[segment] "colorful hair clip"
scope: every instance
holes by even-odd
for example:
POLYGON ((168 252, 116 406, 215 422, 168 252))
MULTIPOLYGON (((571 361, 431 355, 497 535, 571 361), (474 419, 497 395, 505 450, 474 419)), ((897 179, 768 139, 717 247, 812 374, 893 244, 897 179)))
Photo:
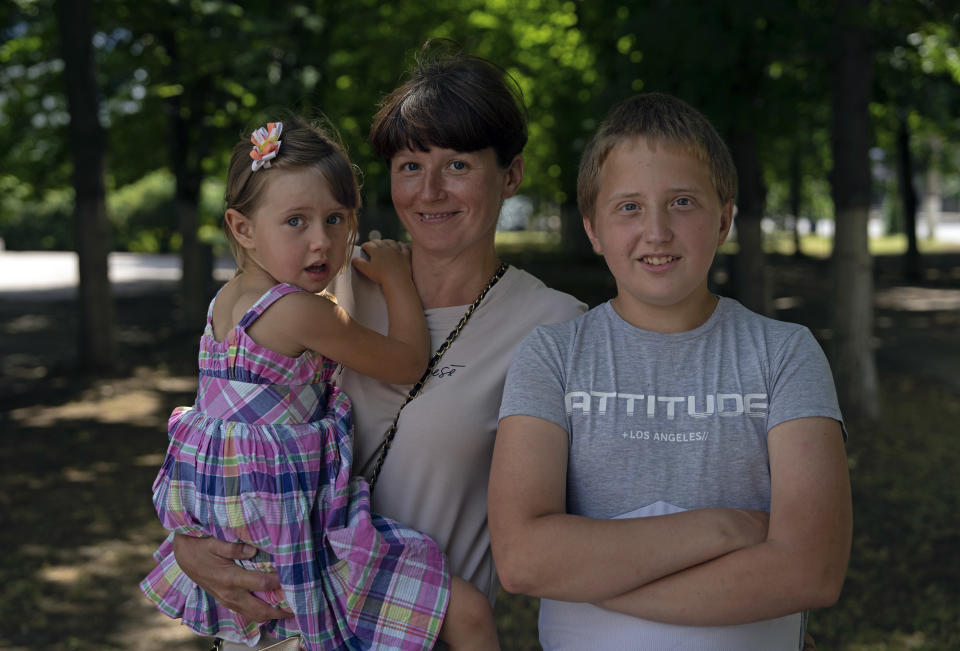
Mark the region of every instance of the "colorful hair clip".
POLYGON ((251 142, 255 145, 249 154, 253 160, 252 165, 252 170, 256 171, 262 167, 269 168, 271 165, 270 160, 276 157, 281 143, 279 139, 282 129, 282 122, 276 122, 272 123, 267 123, 266 127, 260 127, 253 131, 251 135, 251 142))

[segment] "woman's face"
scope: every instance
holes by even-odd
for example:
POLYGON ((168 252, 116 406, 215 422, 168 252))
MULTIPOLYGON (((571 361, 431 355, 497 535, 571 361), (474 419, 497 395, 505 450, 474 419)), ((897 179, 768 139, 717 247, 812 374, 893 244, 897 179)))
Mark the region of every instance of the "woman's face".
POLYGON ((446 257, 453 257, 474 252, 481 254, 493 249, 495 230, 502 202, 517 191, 523 176, 523 159, 518 154, 505 169, 499 166, 493 148, 470 152, 461 152, 432 146, 428 151, 399 150, 390 161, 391 193, 394 206, 401 221, 411 236, 414 249, 446 257))

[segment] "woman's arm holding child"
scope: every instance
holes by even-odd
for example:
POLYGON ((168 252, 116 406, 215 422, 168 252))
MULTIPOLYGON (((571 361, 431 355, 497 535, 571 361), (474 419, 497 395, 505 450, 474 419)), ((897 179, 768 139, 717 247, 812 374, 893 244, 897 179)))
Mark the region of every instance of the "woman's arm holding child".
POLYGON ((209 592, 219 603, 240 615, 248 621, 261 622, 292 617, 292 612, 275 608, 253 595, 255 591, 267 592, 281 588, 277 574, 243 569, 232 559, 248 559, 254 556, 257 550, 249 545, 225 542, 209 537, 196 537, 183 534, 174 534, 174 554, 181 569, 195 582, 209 592))
POLYGON ((475 650, 480 651, 500 651, 492 609, 486 596, 470 583, 456 576, 451 576, 450 599, 439 637, 450 646, 451 651, 475 650))

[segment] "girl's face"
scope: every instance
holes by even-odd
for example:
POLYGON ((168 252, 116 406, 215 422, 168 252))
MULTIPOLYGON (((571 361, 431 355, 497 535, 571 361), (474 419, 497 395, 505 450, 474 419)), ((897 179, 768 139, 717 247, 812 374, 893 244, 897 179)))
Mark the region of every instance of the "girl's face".
POLYGON ((400 150, 390 160, 391 192, 394 206, 402 223, 411 236, 414 250, 421 249, 437 255, 454 257, 476 251, 484 253, 493 248, 494 236, 501 205, 505 199, 515 193, 523 177, 523 161, 519 155, 505 168, 499 167, 493 148, 470 152, 461 152, 432 146, 428 151, 400 150))
POLYGON ((258 267, 276 282, 290 283, 310 292, 321 292, 344 266, 354 211, 343 206, 333 197, 322 174, 313 167, 291 170, 261 170, 255 173, 271 174, 257 208, 252 215, 244 215, 232 209, 228 210, 226 218, 238 242, 246 251, 244 270, 253 272, 258 267))

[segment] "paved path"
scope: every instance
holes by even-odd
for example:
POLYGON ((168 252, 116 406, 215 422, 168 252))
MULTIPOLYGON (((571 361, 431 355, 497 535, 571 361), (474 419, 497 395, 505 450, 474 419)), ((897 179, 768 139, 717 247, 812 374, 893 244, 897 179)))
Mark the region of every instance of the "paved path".
MULTIPOLYGON (((76 296, 78 279, 77 258, 75 252, 30 252, 0 251, 0 300, 21 301, 68 300, 76 296)), ((953 336, 936 336, 927 322, 912 323, 908 317, 907 326, 897 329, 901 336, 891 339, 886 336, 878 351, 878 358, 886 363, 941 380, 960 391, 960 340, 953 336)), ((109 255, 109 271, 114 293, 118 296, 143 295, 161 288, 172 288, 180 278, 180 260, 177 254, 139 254, 114 252, 109 255)), ((878 293, 878 306, 896 309, 901 314, 915 314, 919 320, 932 311, 940 311, 943 318, 950 318, 954 324, 960 320, 960 288, 949 290, 902 289, 878 293)), ((234 274, 234 264, 231 258, 223 258, 216 261, 214 277, 224 283, 234 274)))
MULTIPOLYGON (((52 251, 36 252, 0 251, 0 297, 23 300, 67 299, 76 296, 78 280, 78 265, 76 252, 52 251)), ((137 293, 154 289, 158 285, 172 285, 180 279, 180 260, 177 254, 146 254, 113 252, 109 254, 109 274, 114 291, 118 294, 137 293)), ((216 261, 214 273, 215 278, 224 281, 232 276, 234 268, 233 261, 227 258, 216 261)))

